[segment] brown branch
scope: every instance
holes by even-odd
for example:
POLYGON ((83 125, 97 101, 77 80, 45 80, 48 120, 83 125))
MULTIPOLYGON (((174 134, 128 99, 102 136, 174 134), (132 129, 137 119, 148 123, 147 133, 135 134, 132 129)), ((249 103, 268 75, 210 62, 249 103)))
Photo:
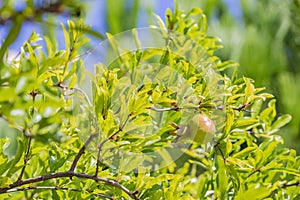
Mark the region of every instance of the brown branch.
POLYGON ((5 192, 8 193, 17 192, 21 191, 36 190, 64 190, 73 191, 82 192, 83 190, 75 188, 69 188, 54 186, 28 186, 30 187, 16 188, 10 189, 5 192))
POLYGON ((286 183, 282 185, 281 184, 281 188, 285 188, 295 186, 299 186, 300 185, 300 181, 298 181, 294 183, 286 183))
POLYGON ((84 152, 87 147, 96 136, 97 138, 98 134, 96 133, 91 135, 90 136, 88 139, 81 148, 74 159, 70 169, 69 168, 69 172, 74 172, 74 171, 79 160, 84 153, 84 152))
MULTIPOLYGON (((88 192, 90 191, 84 190, 83 190, 75 188, 70 188, 55 186, 28 186, 30 187, 15 188, 7 190, 6 193, 10 193, 23 191, 36 190, 60 190, 67 191, 82 192, 86 191, 88 192)), ((114 198, 104 194, 96 193, 92 193, 93 196, 96 196, 107 199, 114 200, 114 198)))
MULTIPOLYGON (((91 142, 94 138, 98 136, 98 129, 96 124, 96 133, 92 134, 81 148, 77 154, 69 170, 69 171, 74 172, 74 171, 79 160, 84 153, 84 152, 87 147, 91 142)), ((78 88, 71 88, 71 89, 64 85, 60 82, 52 86, 57 87, 58 87, 65 91, 67 90, 71 90, 83 95, 84 95, 85 98, 90 107, 92 107, 92 104, 89 99, 87 94, 82 90, 78 88)))
POLYGON ((136 196, 136 192, 131 191, 127 188, 119 183, 117 181, 105 178, 100 177, 96 177, 92 175, 81 173, 77 173, 72 171, 69 171, 65 172, 60 172, 47 174, 19 181, 12 184, 7 187, 0 188, 0 194, 9 193, 12 189, 25 185, 44 181, 54 179, 61 178, 76 177, 80 178, 93 180, 97 182, 103 182, 118 188, 125 192, 127 194, 132 198, 136 200, 140 200, 141 199, 136 196))
POLYGON ((98 148, 97 159, 96 168, 95 177, 99 176, 98 175, 100 164, 102 162, 101 153, 103 146, 109 139, 110 138, 106 138, 103 142, 102 141, 98 148))
MULTIPOLYGON (((28 21, 32 21, 36 18, 41 14, 46 13, 50 13, 61 14, 66 12, 63 8, 62 1, 58 1, 57 3, 53 3, 46 7, 43 7, 37 8, 34 10, 33 11, 33 15, 29 16, 27 16, 26 20, 28 21)), ((23 16, 24 14, 24 10, 20 11, 15 12, 11 15, 6 18, 4 18, 0 16, 0 25, 4 25, 6 22, 14 20, 19 16, 23 16)))
POLYGON ((240 106, 238 107, 233 107, 233 110, 236 110, 240 112, 243 111, 247 112, 251 112, 253 111, 245 110, 249 105, 250 107, 251 103, 245 104, 247 103, 245 103, 240 106))
POLYGON ((20 174, 17 180, 17 182, 21 181, 24 173, 25 171, 26 166, 28 162, 30 159, 29 155, 31 147, 32 142, 32 138, 29 137, 28 140, 28 144, 26 152, 24 159, 24 166, 23 166, 20 174))

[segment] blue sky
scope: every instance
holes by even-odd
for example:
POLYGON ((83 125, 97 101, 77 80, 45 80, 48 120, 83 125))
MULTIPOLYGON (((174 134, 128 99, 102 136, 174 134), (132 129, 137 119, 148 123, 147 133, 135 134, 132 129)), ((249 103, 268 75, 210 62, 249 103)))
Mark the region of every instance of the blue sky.
MULTIPOLYGON (((87 13, 86 24, 90 25, 93 29, 98 31, 102 33, 106 33, 106 25, 105 16, 106 8, 105 1, 90 0, 86 1, 88 5, 87 9, 87 13)), ((137 27, 144 27, 148 26, 148 22, 146 14, 146 9, 145 7, 149 6, 153 8, 153 12, 157 14, 164 19, 165 17, 165 10, 168 8, 174 9, 173 0, 153 0, 149 1, 140 1, 140 9, 137 27)), ((33 31, 41 33, 40 23, 25 22, 18 38, 9 49, 19 50, 20 46, 27 40, 31 33, 33 31)), ((239 1, 233 0, 224 0, 227 4, 232 15, 237 18, 241 17, 242 13, 240 8, 239 1)), ((6 37, 8 30, 8 26, 0 26, 0 39, 2 40, 6 37)), ((24 7, 24 0, 15 0, 15 8, 18 10, 22 10, 24 7)), ((66 23, 68 17, 64 16, 57 17, 57 25, 59 31, 60 29, 60 23, 66 23)), ((57 35, 57 39, 58 43, 64 43, 63 35, 58 31, 57 35)), ((132 0, 126 0, 129 2, 132 0)))
MULTIPOLYGON (((106 8, 105 1, 89 0, 91 1, 87 1, 87 15, 85 22, 89 25, 94 29, 102 33, 106 32, 105 12, 106 8)), ((30 35, 33 31, 41 33, 41 27, 39 23, 25 22, 16 41, 11 45, 10 49, 15 50, 19 50, 20 46, 28 39, 30 35)), ((152 7, 154 12, 164 18, 166 8, 173 8, 173 0, 166 0, 162 1, 156 0, 151 0, 152 7)), ((141 3, 141 9, 139 13, 138 27, 144 27, 148 26, 147 17, 142 13, 145 11, 143 7, 143 3, 141 3)), ((4 26, 0 26, 0 39, 3 40, 6 36, 8 32, 10 24, 8 23, 4 26)), ((15 9, 20 10, 24 9, 25 4, 23 0, 15 0, 15 9)), ((65 23, 69 18, 65 16, 57 17, 57 26, 60 31, 60 24, 65 23)), ((62 34, 58 31, 57 35, 58 43, 60 43, 64 41, 62 34)))

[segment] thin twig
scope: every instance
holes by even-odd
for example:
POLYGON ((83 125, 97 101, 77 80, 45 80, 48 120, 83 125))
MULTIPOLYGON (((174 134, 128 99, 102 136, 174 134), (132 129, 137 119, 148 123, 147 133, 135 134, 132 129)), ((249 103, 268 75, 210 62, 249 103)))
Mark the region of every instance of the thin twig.
POLYGON ((103 147, 105 143, 109 141, 109 139, 113 139, 113 138, 118 135, 117 134, 123 130, 129 119, 132 115, 132 113, 130 113, 127 117, 123 124, 119 126, 119 129, 109 137, 105 139, 105 140, 101 142, 98 148, 97 159, 96 169, 95 176, 97 177, 98 175, 100 163, 102 162, 101 153, 103 147))
POLYGON ((28 139, 28 144, 26 152, 24 159, 24 164, 22 168, 21 172, 17 180, 17 182, 21 181, 24 173, 25 171, 26 166, 30 158, 29 159, 30 148, 31 150, 32 139, 30 136, 28 139))
MULTIPOLYGON (((97 125, 97 123, 96 116, 94 116, 95 123, 96 129, 96 133, 91 135, 90 136, 83 146, 82 146, 80 150, 73 161, 73 162, 69 171, 75 172, 74 171, 78 162, 80 158, 83 154, 85 150, 90 143, 94 138, 98 136, 99 129, 97 125)), ((78 88, 68 88, 68 86, 63 85, 60 81, 58 84, 54 85, 53 86, 61 88, 63 90, 68 90, 68 89, 78 93, 84 96, 89 106, 92 107, 92 104, 87 94, 82 89, 78 88)), ((98 150, 98 157, 97 162, 96 175, 94 176, 97 176, 98 172, 98 168, 99 168, 98 164, 99 156, 99 152, 100 150, 98 150)), ((104 143, 102 141, 101 149, 104 143)), ((108 141, 103 141, 106 142, 108 141)))
POLYGON ((176 106, 173 107, 167 108, 163 108, 159 109, 161 108, 150 107, 146 109, 150 109, 157 112, 161 112, 172 111, 179 111, 182 109, 176 106))
POLYGON ((240 112, 243 111, 251 113, 254 111, 248 110, 244 110, 252 104, 250 101, 250 103, 246 104, 248 103, 245 103, 238 107, 234 107, 231 109, 236 110, 240 112))
POLYGON ((90 107, 92 107, 92 104, 87 94, 86 93, 86 92, 79 88, 72 88, 70 89, 78 93, 83 95, 87 102, 90 107))
MULTIPOLYGON (((24 128, 23 131, 24 136, 28 138, 28 144, 26 152, 24 158, 24 164, 22 168, 21 172, 17 180, 18 181, 22 180, 23 175, 25 171, 27 164, 30 159, 29 155, 30 153, 32 143, 32 139, 34 138, 30 137, 27 137, 25 130, 24 128)), ((38 91, 34 90, 32 90, 29 94, 31 95, 33 103, 35 100, 35 98, 38 93, 38 91)), ((32 109, 32 114, 31 112, 32 117, 34 115, 34 111, 35 111, 33 107, 32 109)))
POLYGON ((83 95, 89 106, 92 107, 92 103, 87 94, 85 91, 79 88, 69 88, 68 86, 64 85, 60 82, 52 86, 57 87, 58 87, 62 89, 64 91, 68 90, 78 93, 76 94, 80 94, 83 95))
POLYGON ((110 197, 110 196, 98 193, 96 194, 92 194, 95 196, 99 196, 99 197, 111 200, 115 200, 115 198, 114 197, 110 197))
POLYGON ((87 147, 96 136, 97 138, 98 134, 96 133, 91 135, 90 136, 88 139, 81 148, 74 159, 70 169, 69 170, 70 172, 74 172, 74 171, 79 160, 84 153, 84 152, 87 147))
POLYGON ((294 183, 286 183, 282 185, 281 184, 281 188, 285 188, 295 186, 299 186, 300 185, 300 181, 298 181, 294 183))
POLYGON ((109 179, 100 177, 96 177, 92 175, 81 173, 77 173, 72 171, 69 171, 65 172, 59 172, 47 174, 35 177, 22 180, 18 182, 16 182, 12 184, 7 187, 0 188, 0 194, 8 193, 10 190, 24 185, 40 182, 53 179, 61 178, 76 177, 80 178, 93 180, 99 182, 103 182, 118 188, 125 192, 127 194, 132 198, 136 200, 140 200, 141 199, 136 196, 136 192, 133 192, 129 190, 129 189, 122 185, 118 182, 114 180, 109 179))
POLYGON ((98 175, 100 164, 102 162, 101 153, 103 146, 109 139, 110 138, 106 138, 103 142, 102 141, 98 148, 97 159, 96 168, 95 177, 99 176, 98 175))

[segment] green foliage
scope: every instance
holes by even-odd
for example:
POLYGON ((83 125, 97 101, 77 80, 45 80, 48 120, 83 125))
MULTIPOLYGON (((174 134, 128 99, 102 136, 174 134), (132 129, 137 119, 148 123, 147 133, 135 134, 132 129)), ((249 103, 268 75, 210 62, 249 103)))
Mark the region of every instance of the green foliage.
MULTIPOLYGON (((295 109, 299 101, 299 88, 297 88, 299 81, 300 46, 298 40, 300 32, 299 15, 300 11, 299 0, 283 0, 277 1, 273 0, 259 1, 255 0, 251 1, 243 0, 236 2, 237 6, 241 4, 241 11, 240 16, 234 16, 231 9, 226 6, 224 0, 212 1, 190 1, 201 6, 208 15, 209 24, 210 28, 209 33, 221 37, 225 48, 216 52, 218 56, 225 60, 229 59, 237 61, 240 65, 239 74, 253 78, 258 86, 264 86, 277 97, 278 113, 282 113, 287 112, 293 116, 291 123, 284 127, 280 134, 286 140, 286 146, 300 150, 298 141, 300 137, 299 127, 300 122, 299 115, 300 117, 299 109, 295 109)), ((183 6, 187 6, 185 1, 180 1, 183 6)))
MULTIPOLYGON (((166 41, 161 49, 150 48, 131 51, 122 48, 115 38, 107 33, 108 40, 118 56, 116 60, 108 65, 98 64, 95 68, 95 75, 89 75, 93 93, 90 95, 79 87, 85 78, 84 63, 79 55, 87 41, 83 31, 87 29, 82 21, 75 22, 69 21, 67 27, 63 26, 66 50, 57 50, 47 37, 42 38, 34 32, 21 48, 19 58, 12 61, 6 60, 6 67, 2 68, 0 99, 0 119, 10 127, 2 130, 18 132, 17 143, 17 151, 8 153, 8 149, 12 143, 8 138, 0 138, 0 198, 24 199, 89 199, 94 198, 115 199, 246 199, 251 195, 252 199, 292 199, 299 198, 300 160, 294 149, 278 148, 284 142, 278 134, 280 128, 292 120, 288 114, 277 117, 276 102, 272 95, 263 92, 264 88, 256 88, 252 79, 245 77, 239 78, 236 74, 236 64, 228 61, 222 62, 214 53, 220 46, 219 40, 206 34, 207 25, 205 16, 201 9, 195 8, 187 13, 177 9, 173 13, 167 9, 166 23, 157 17, 159 26, 155 28, 166 41), (210 144, 195 144, 188 146, 179 146, 180 157, 173 159, 174 140, 176 136, 172 134, 173 129, 170 123, 181 123, 186 116, 205 112, 214 122, 216 127, 215 140, 210 144), (47 45, 47 53, 42 52, 38 40, 44 40, 47 45), (232 74, 226 74, 226 69, 234 69, 232 74), (145 75, 138 72, 150 70, 145 75), (80 101, 80 106, 76 107, 75 101, 80 101), (210 68, 219 73, 211 73, 210 68), (268 103, 265 108, 263 102, 268 103)), ((133 29, 133 35, 138 46, 139 37, 133 29)))
POLYGON ((136 27, 137 23, 139 8, 139 4, 141 3, 137 0, 133 0, 129 2, 128 1, 120 0, 112 1, 106 0, 106 14, 108 30, 113 34, 116 34, 129 29, 134 28, 136 27))

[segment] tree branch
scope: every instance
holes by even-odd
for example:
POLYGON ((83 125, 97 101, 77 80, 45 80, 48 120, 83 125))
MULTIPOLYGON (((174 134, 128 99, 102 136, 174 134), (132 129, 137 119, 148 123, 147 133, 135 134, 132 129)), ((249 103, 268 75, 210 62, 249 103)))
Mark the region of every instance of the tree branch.
MULTIPOLYGON (((30 187, 14 188, 6 191, 6 193, 10 193, 22 191, 37 190, 60 190, 67 191, 82 192, 87 190, 83 190, 75 188, 70 188, 55 186, 28 186, 30 187)), ((114 200, 114 198, 104 194, 96 193, 92 193, 93 196, 96 196, 107 199, 114 200)))
POLYGON ((88 139, 81 148, 73 161, 73 162, 70 169, 69 170, 70 172, 74 172, 74 171, 79 160, 84 153, 84 152, 87 147, 96 136, 97 138, 98 134, 97 133, 90 135, 90 137, 88 139))
MULTIPOLYGON (((58 3, 53 3, 46 7, 35 8, 33 11, 33 15, 27 17, 26 20, 29 21, 34 21, 36 17, 44 13, 50 13, 61 14, 66 12, 63 8, 63 2, 61 1, 56 2, 58 3)), ((4 19, 1 15, 0 18, 0 25, 2 25, 6 24, 6 22, 14 20, 20 15, 24 15, 24 10, 20 11, 16 11, 11 15, 5 18, 4 19)))
POLYGON ((39 182, 54 179, 61 178, 76 177, 80 178, 93 180, 99 182, 103 182, 118 188, 125 192, 126 194, 135 200, 139 200, 141 199, 136 196, 136 192, 131 191, 127 188, 119 183, 117 181, 105 178, 100 177, 96 177, 92 175, 81 173, 77 173, 72 171, 69 171, 65 172, 60 172, 47 174, 39 176, 32 178, 21 180, 12 184, 7 187, 0 188, 0 194, 9 193, 9 192, 13 192, 15 191, 11 189, 19 190, 14 188, 16 188, 25 185, 39 182))
POLYGON ((68 188, 56 186, 28 186, 30 187, 15 188, 7 190, 6 193, 9 193, 21 191, 36 190, 64 190, 73 191, 82 192, 83 190, 75 188, 68 188))

